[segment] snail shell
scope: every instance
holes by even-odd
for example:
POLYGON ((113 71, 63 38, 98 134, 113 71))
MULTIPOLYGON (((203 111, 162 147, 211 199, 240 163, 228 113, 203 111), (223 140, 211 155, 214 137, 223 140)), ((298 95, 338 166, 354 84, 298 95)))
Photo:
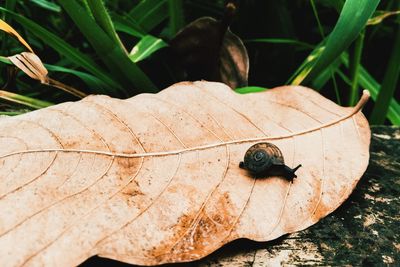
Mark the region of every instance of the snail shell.
POLYGON ((285 165, 284 160, 282 153, 278 147, 273 144, 263 142, 265 143, 258 143, 252 146, 246 151, 243 162, 240 162, 239 167, 247 170, 256 177, 278 176, 282 176, 291 181, 298 176, 295 175, 296 170, 301 167, 301 164, 293 169, 285 165))
POLYGON ((278 147, 270 143, 257 143, 248 149, 245 154, 242 168, 244 168, 248 170, 254 174, 261 174, 271 167, 272 165, 277 164, 284 164, 284 159, 282 154, 278 147))

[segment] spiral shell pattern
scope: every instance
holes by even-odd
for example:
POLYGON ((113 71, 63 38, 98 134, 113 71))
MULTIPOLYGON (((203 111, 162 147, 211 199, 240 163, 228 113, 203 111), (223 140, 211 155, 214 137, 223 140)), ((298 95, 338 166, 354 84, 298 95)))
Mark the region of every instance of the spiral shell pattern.
POLYGON ((264 172, 270 168, 272 164, 284 164, 283 156, 281 152, 278 147, 273 144, 264 142, 265 143, 258 143, 250 147, 246 152, 244 158, 244 167, 251 172, 255 174, 260 174, 264 172))

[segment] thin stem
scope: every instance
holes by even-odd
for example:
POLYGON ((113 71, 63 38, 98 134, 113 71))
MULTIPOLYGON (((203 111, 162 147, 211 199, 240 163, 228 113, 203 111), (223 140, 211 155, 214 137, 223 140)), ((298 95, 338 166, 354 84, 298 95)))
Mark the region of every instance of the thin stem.
POLYGON ((337 100, 338 104, 341 105, 342 105, 341 101, 340 94, 337 84, 336 80, 335 73, 332 69, 331 71, 331 76, 335 92, 335 93, 337 100))
MULTIPOLYGON (((325 36, 322 25, 319 19, 318 13, 316 8, 314 0, 311 0, 311 4, 313 11, 315 17, 317 21, 319 31, 322 38, 323 39, 325 39, 325 36)), ((340 105, 342 105, 342 103, 337 85, 335 74, 335 71, 331 70, 331 77, 335 93, 337 99, 337 103, 340 105)))
POLYGON ((358 79, 359 65, 360 67, 363 45, 364 41, 365 31, 363 30, 357 38, 354 45, 354 49, 350 59, 349 65, 349 69, 351 82, 350 92, 348 104, 351 106, 355 105, 359 94, 358 79))
POLYGON ((324 34, 322 25, 319 19, 318 13, 316 8, 314 0, 310 0, 313 11, 315 17, 317 21, 319 31, 322 38, 323 39, 325 39, 325 34, 324 34))
POLYGON ((55 87, 62 90, 79 98, 83 98, 87 96, 88 95, 76 89, 61 82, 48 77, 49 81, 48 85, 55 87))

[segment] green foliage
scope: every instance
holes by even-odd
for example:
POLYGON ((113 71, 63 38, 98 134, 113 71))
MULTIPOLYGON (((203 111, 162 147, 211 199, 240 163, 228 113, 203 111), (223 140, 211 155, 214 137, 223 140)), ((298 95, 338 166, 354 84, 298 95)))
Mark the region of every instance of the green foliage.
MULTIPOLYGON (((370 122, 374 124, 380 124, 384 123, 385 118, 385 114, 387 114, 389 106, 393 106, 390 103, 392 97, 396 90, 396 86, 398 83, 400 72, 400 24, 397 31, 396 39, 393 45, 393 49, 382 84, 376 99, 376 104, 370 118, 370 122)), ((394 124, 400 125, 400 113, 398 117, 397 115, 395 121, 391 120, 394 124)))
POLYGON ((176 34, 184 25, 183 11, 182 0, 168 0, 169 11, 170 29, 170 35, 172 36, 176 34))
POLYGON ((168 4, 167 0, 145 0, 140 2, 129 12, 128 12, 127 16, 136 22, 144 32, 149 32, 157 26, 162 22, 168 18, 168 4))
POLYGON ((379 0, 349 0, 351 1, 346 1, 343 7, 339 18, 333 30, 330 34, 326 41, 326 44, 323 52, 318 58, 308 74, 306 81, 315 77, 323 70, 331 64, 352 42, 359 34, 364 27, 379 3, 379 0))
POLYGON ((87 70, 110 86, 110 90, 119 86, 106 72, 99 67, 91 57, 81 52, 77 49, 72 46, 59 37, 47 30, 43 27, 29 19, 23 16, 17 14, 6 9, 0 7, 0 11, 4 11, 8 15, 23 26, 42 41, 47 43, 50 47, 54 49, 61 55, 65 57, 77 66, 79 66, 87 70))
POLYGON ((248 87, 244 87, 235 89, 235 93, 236 92, 240 94, 254 93, 258 92, 262 92, 266 90, 267 88, 260 87, 254 86, 246 86, 248 87))
MULTIPOLYGON (((120 81, 124 87, 129 87, 129 85, 135 85, 137 93, 145 91, 156 92, 156 87, 152 82, 140 69, 136 64, 129 59, 128 55, 117 39, 109 37, 116 32, 107 34, 105 30, 110 31, 114 28, 108 27, 107 16, 101 13, 105 12, 103 8, 97 8, 97 11, 92 10, 96 4, 89 4, 93 15, 97 19, 93 20, 87 13, 87 10, 75 0, 59 0, 59 2, 95 50, 97 54, 103 62, 108 68, 114 79, 120 81), (101 25, 98 24, 98 21, 102 21, 101 25), (105 29, 100 26, 103 25, 105 29)), ((128 93, 124 88, 123 93, 128 93)), ((101 1, 97 1, 94 3, 101 3, 101 1)))
POLYGON ((60 12, 61 11, 61 7, 55 3, 54 3, 50 1, 44 0, 29 0, 33 3, 42 8, 52 11, 56 12, 60 12))
POLYGON ((165 42, 161 39, 150 35, 146 35, 134 46, 129 54, 129 58, 135 63, 145 59, 153 54, 153 53, 162 48, 168 46, 166 42, 165 42))
POLYGON ((8 100, 9 101, 23 105, 34 109, 38 109, 46 107, 53 105, 52 103, 45 101, 43 101, 26 96, 14 93, 1 90, 0 91, 0 99, 8 100))
MULTIPOLYGON (((315 89, 337 102, 352 105, 358 100, 362 88, 370 90, 374 105, 369 105, 365 111, 372 123, 385 123, 400 124, 399 86, 398 81, 400 69, 400 40, 399 34, 400 5, 397 0, 347 0, 269 1, 241 1, 230 29, 243 39, 249 53, 250 63, 249 87, 235 89, 239 93, 250 93, 285 84, 301 84, 315 89)), ((186 24, 202 16, 223 17, 224 1, 220 0, 45 0, 20 1, 16 0, 6 0, 0 6, 1 17, 13 26, 28 42, 46 65, 51 76, 86 93, 100 93, 120 97, 126 97, 145 92, 155 92, 179 80, 174 63, 161 51, 168 51, 169 40, 186 24)), ((43 86, 19 74, 15 83, 8 83, 7 90, 19 96, 26 96, 36 100, 43 99, 46 104, 71 100, 64 92, 43 86)), ((2 33, 0 56, 7 56, 22 52, 24 47, 2 33)), ((7 83, 6 67, 10 65, 5 58, 0 58, 1 81, 7 83)), ((31 108, 39 108, 44 105, 30 105, 31 108)))

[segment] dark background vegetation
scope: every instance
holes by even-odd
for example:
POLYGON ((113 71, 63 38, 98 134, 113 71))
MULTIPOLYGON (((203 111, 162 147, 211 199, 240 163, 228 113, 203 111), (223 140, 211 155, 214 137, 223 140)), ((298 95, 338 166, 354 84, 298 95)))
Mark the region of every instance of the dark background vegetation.
MULTIPOLYGON (((237 7, 237 12, 230 27, 232 31, 242 39, 247 49, 250 62, 249 85, 269 88, 291 83, 291 77, 310 53, 312 49, 299 45, 277 41, 270 41, 266 39, 283 39, 300 41, 314 46, 321 42, 334 28, 339 17, 344 1, 317 0, 313 1, 299 0, 270 1, 260 0, 233 0, 237 7), (247 42, 253 39, 264 39, 268 41, 247 42), (316 9, 314 12, 311 4, 315 4, 316 9), (317 26, 320 19, 321 29, 317 26)), ((14 2, 12 10, 16 13, 30 19, 61 38, 71 45, 92 58, 102 69, 107 70, 107 63, 82 33, 81 28, 64 9, 61 1, 46 1, 42 0, 20 1, 4 1, 3 7, 7 8, 6 3, 14 2)), ((176 2, 182 19, 175 27, 181 27, 202 16, 209 16, 219 19, 223 17, 226 0, 177 0, 175 1, 157 1, 166 3, 166 7, 158 12, 138 14, 130 18, 138 23, 138 27, 144 29, 144 33, 163 39, 167 43, 176 34, 176 29, 172 29, 168 3, 176 2)), ((388 62, 393 53, 393 48, 400 23, 400 15, 393 15, 374 25, 366 26, 360 63, 380 86, 388 71, 388 62)), ((38 83, 20 72, 13 83, 7 76, 7 64, 0 64, 1 84, 9 83, 5 90, 26 96, 55 103, 77 99, 76 97, 54 88, 38 83)), ((8 22, 24 37, 44 63, 87 72, 86 70, 52 47, 50 39, 39 38, 32 29, 20 23, 3 11, 3 18, 8 22)), ((170 62, 164 56, 168 48, 162 48, 137 64, 160 90, 178 81, 170 62)), ((349 91, 351 86, 337 71, 351 80, 351 70, 341 64, 332 70, 335 79, 330 78, 317 89, 325 96, 342 105, 351 104, 349 91)), ((124 88, 124 94, 111 88, 102 92, 95 91, 79 77, 67 73, 50 71, 50 76, 88 94, 93 93, 104 93, 117 97, 128 97, 138 93, 133 84, 121 83, 124 88)), ((130 12, 142 1, 120 0, 104 2, 113 21, 117 18, 130 16, 130 12)), ((9 56, 26 50, 15 40, 3 33, 1 40, 1 55, 9 56)), ((128 53, 142 38, 116 29, 128 53)), ((377 10, 389 12, 400 9, 397 0, 380 1, 377 10)), ((0 110, 6 111, 15 110, 15 104, 9 101, 0 101, 0 110)), ((368 117, 374 106, 371 100, 365 111, 368 117)), ((313 80, 302 84, 315 88, 313 80)), ((397 120, 385 120, 386 124, 397 124, 397 120)), ((354 44, 347 49, 350 55, 354 49, 354 44)), ((395 91, 395 98, 399 100, 399 90, 395 91)), ((82 5, 87 1, 80 0, 76 2, 82 5)), ((139 92, 147 91, 142 87, 139 92)), ((398 90, 399 85, 394 84, 398 90)), ((362 85, 356 85, 361 89, 362 85)))
MULTIPOLYGON (((250 68, 248 84, 252 86, 271 88, 293 82, 293 76, 315 47, 333 31, 342 11, 344 0, 236 0, 237 12, 232 21, 231 30, 243 40, 249 54, 250 68), (308 44, 300 45, 294 41, 308 44)), ((115 81, 117 86, 105 86, 99 81, 91 81, 102 89, 95 88, 80 76, 63 71, 49 71, 50 76, 87 94, 103 93, 116 97, 129 97, 141 92, 152 91, 115 78, 112 74, 108 63, 81 31, 85 22, 77 23, 65 9, 66 3, 75 2, 82 6, 90 0, 1 0, 0 5, 2 18, 18 31, 44 63, 90 74, 89 70, 65 53, 54 48, 55 40, 45 34, 38 34, 38 29, 26 22, 22 23, 16 16, 22 16, 46 29, 94 60, 95 64, 115 81), (13 16, 5 10, 15 12, 13 16)), ((377 156, 385 157, 391 154, 386 145, 375 154, 370 169, 374 171, 370 179, 364 182, 347 204, 315 227, 310 229, 305 235, 330 237, 334 233, 331 251, 325 257, 336 263, 348 263, 349 252, 358 257, 350 263, 371 265, 382 264, 379 257, 382 250, 392 253, 391 242, 395 222, 390 220, 396 213, 396 209, 380 206, 374 207, 373 203, 362 201, 360 205, 367 205, 375 209, 388 211, 384 220, 386 227, 380 227, 380 238, 374 239, 362 223, 354 219, 354 214, 361 214, 364 207, 354 205, 353 200, 358 199, 372 188, 373 183, 382 182, 385 196, 396 197, 396 187, 392 187, 395 177, 389 169, 378 169, 385 163, 377 160, 377 156), (344 247, 344 240, 353 236, 351 249, 344 247), (382 175, 389 179, 376 179, 382 175), (383 172, 376 174, 375 168, 383 172), (353 212, 348 212, 348 204, 353 212), (350 224, 344 228, 341 224, 350 224)), ((128 52, 147 35, 169 42, 180 28, 200 17, 209 16, 219 19, 224 16, 225 0, 109 0, 104 2, 121 40, 128 52), (133 12, 143 2, 150 3, 145 12, 133 12), (180 18, 172 19, 171 5, 180 18), (140 31, 139 35, 128 33, 127 28, 140 31), (124 24, 124 18, 130 22, 124 24)), ((387 97, 400 101, 400 94, 398 78, 400 59, 389 64, 400 48, 400 15, 392 15, 373 25, 365 26, 365 36, 362 42, 361 61, 354 60, 356 65, 363 66, 375 83, 375 93, 385 90, 387 97), (385 78, 389 81, 384 85, 385 78)), ((48 105, 80 99, 54 87, 40 84, 20 71, 15 77, 12 66, 4 57, 0 64, 0 115, 15 115, 48 105)), ((315 89, 333 101, 343 105, 349 105, 352 70, 339 60, 337 65, 329 67, 335 77, 329 76, 324 83, 317 83, 317 79, 301 83, 315 89)), ((148 57, 137 64, 159 90, 179 81, 168 55, 168 46, 148 55, 148 57)), ((363 111, 373 124, 400 124, 400 108, 397 103, 390 102, 393 113, 391 119, 385 119, 388 105, 384 100, 378 108, 376 94, 363 111), (372 118, 373 109, 380 113, 380 118, 372 118)), ((16 40, 3 32, 0 41, 0 55, 7 57, 27 50, 16 40)), ((380 2, 372 17, 400 9, 400 0, 388 0, 380 2)), ((108 266, 117 262, 93 257, 81 266, 108 266)), ((357 46, 354 42, 346 50, 351 59, 357 46)), ((356 84, 359 89, 367 87, 361 82, 356 84)), ((369 1, 347 0, 354 3, 365 3, 369 1)), ((339 35, 338 44, 342 42, 339 35)), ((249 242, 239 248, 248 246, 249 242)))

